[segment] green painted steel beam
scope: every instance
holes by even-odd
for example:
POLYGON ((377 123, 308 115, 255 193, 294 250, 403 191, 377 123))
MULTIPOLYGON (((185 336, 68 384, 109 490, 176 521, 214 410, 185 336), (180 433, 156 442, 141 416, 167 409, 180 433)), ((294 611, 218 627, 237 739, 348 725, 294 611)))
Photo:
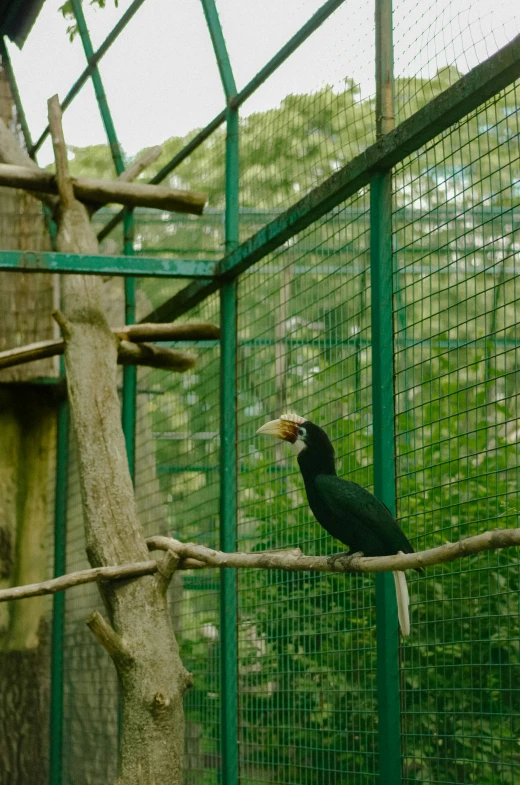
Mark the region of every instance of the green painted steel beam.
POLYGON ((327 0, 316 12, 272 58, 229 103, 230 108, 237 109, 289 58, 346 0, 327 0))
POLYGON ((205 17, 210 34, 217 63, 225 95, 227 102, 232 97, 236 96, 237 90, 222 29, 214 0, 201 0, 205 17))
MULTIPOLYGON (((107 37, 96 51, 92 55, 88 60, 88 64, 71 88, 61 103, 62 113, 68 108, 83 86, 91 76, 94 69, 145 1, 143 0, 135 0, 123 14, 107 37)), ((32 158, 50 133, 50 129, 48 124, 35 143, 28 148, 32 158)))
POLYGON ((215 278, 208 283, 197 280, 193 281, 180 291, 144 317, 141 321, 146 322, 159 323, 169 321, 191 310, 220 288, 220 282, 215 278))
MULTIPOLYGON (((290 40, 279 51, 242 90, 229 100, 229 108, 238 109, 299 47, 345 0, 328 0, 290 40)), ((210 136, 216 130, 226 121, 228 110, 224 109, 203 129, 150 180, 150 184, 160 183, 169 174, 210 136)), ((98 235, 99 240, 104 238, 122 221, 123 211, 116 215, 98 235)))
MULTIPOLYGON (((223 285, 220 292, 220 458, 220 547, 223 552, 237 551, 237 472, 238 464, 237 441, 237 283, 231 280, 223 285)), ((222 785, 239 785, 238 674, 238 619, 237 570, 221 570, 220 580, 221 700, 221 721, 222 785)), ((225 225, 225 240, 226 254, 238 246, 239 221, 239 131, 238 110, 229 108, 226 112, 225 225)), ((215 54, 227 103, 236 95, 236 86, 223 33, 214 0, 201 0, 215 54)))
MULTIPOLYGON (((63 645, 65 618, 65 592, 60 592, 54 595, 53 602, 51 657, 50 731, 49 774, 50 785, 62 785, 63 728, 63 696, 64 692, 63 661, 64 652, 63 645)), ((54 561, 53 576, 58 577, 66 574, 66 535, 68 484, 69 405, 66 400, 59 404, 58 414, 54 526, 54 561)))
MULTIPOLYGON (((302 199, 268 224, 233 252, 225 256, 217 266, 217 275, 235 277, 246 270, 266 255, 280 247, 286 241, 367 185, 377 173, 388 170, 483 104, 501 90, 520 78, 520 35, 490 58, 470 71, 454 84, 405 121, 350 162, 302 199)), ((207 284, 198 282, 163 305, 162 310, 169 313, 169 318, 176 318, 203 300, 218 288, 218 281, 207 284)), ((145 319, 153 320, 153 314, 145 319)))
MULTIPOLYGON (((114 162, 116 172, 119 176, 124 171, 125 167, 119 143, 113 122, 103 84, 97 65, 93 65, 90 75, 94 88, 96 98, 114 162)), ((71 0, 72 9, 76 20, 86 59, 90 64, 95 55, 90 36, 84 15, 81 0, 71 0)))
MULTIPOLYGON (((371 244, 371 299, 373 447, 374 475, 374 494, 396 515, 394 396, 394 347, 392 265, 392 174, 379 174, 372 180, 370 192, 371 222, 370 234, 371 244)), ((398 625, 396 595, 393 574, 386 573, 376 576, 376 619, 378 722, 380 782, 385 785, 401 785, 401 747, 398 625)))
POLYGON ((157 258, 157 257, 86 255, 53 252, 13 251, 0 251, 0 269, 27 272, 37 272, 76 273, 131 276, 186 278, 212 278, 215 267, 215 261, 157 258))
MULTIPOLYGON (((391 169, 374 175, 370 183, 370 235, 372 374, 373 450, 374 494, 396 515, 395 448, 395 423, 393 291, 393 264, 392 231, 393 196, 391 169)), ((399 639, 396 594, 393 574, 387 573, 376 576, 376 626, 379 780, 382 785, 402 785, 402 752, 400 708, 399 661, 399 639)), ((392 0, 376 0, 375 11, 376 109, 376 138, 383 141, 394 128, 393 30, 392 13, 392 0)))

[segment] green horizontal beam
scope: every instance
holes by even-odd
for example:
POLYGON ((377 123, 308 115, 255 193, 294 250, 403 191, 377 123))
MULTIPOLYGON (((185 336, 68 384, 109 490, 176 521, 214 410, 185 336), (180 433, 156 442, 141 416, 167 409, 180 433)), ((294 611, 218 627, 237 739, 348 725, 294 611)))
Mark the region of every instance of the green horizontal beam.
POLYGON ((218 465, 210 466, 185 466, 170 464, 159 464, 157 467, 157 474, 162 475, 182 473, 205 473, 213 471, 218 471, 219 467, 218 465))
POLYGON ((75 273, 130 276, 186 278, 212 278, 216 263, 209 261, 158 258, 154 257, 104 256, 100 255, 92 256, 52 252, 12 251, 0 251, 0 269, 6 270, 36 272, 75 273))
MULTIPOLYGON (((216 268, 216 276, 234 278, 325 214, 367 185, 375 175, 388 170, 456 123, 520 77, 520 35, 487 60, 474 68, 396 128, 356 157, 306 196, 268 224, 234 251, 223 258, 216 268)), ((161 306, 161 312, 171 319, 178 317, 202 301, 219 287, 218 280, 209 283, 195 282, 161 306)), ((145 319, 154 321, 155 311, 145 319)))

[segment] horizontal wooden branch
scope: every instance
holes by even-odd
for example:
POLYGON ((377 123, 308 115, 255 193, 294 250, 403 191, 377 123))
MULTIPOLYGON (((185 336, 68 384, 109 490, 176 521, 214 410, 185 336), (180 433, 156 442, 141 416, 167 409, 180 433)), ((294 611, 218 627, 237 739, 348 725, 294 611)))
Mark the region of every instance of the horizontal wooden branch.
POLYGON ((0 590, 0 602, 21 599, 56 593, 80 585, 101 580, 110 580, 127 579, 155 573, 158 568, 158 563, 154 560, 144 562, 115 566, 93 568, 75 572, 39 583, 5 589, 0 590))
POLYGON ((118 363, 125 365, 139 365, 179 372, 183 372, 193 367, 196 363, 197 357, 190 353, 163 347, 148 343, 135 343, 128 341, 120 341, 118 348, 118 363))
POLYGON ((178 323, 144 323, 129 325, 119 328, 114 328, 113 332, 119 336, 133 342, 148 341, 187 341, 210 340, 218 340, 220 336, 220 329, 217 324, 210 322, 200 322, 178 323))
MULTIPOLYGON (((156 536, 146 539, 149 550, 173 551, 180 559, 177 569, 228 568, 246 568, 279 569, 291 572, 308 571, 328 572, 371 573, 422 568, 452 561, 487 551, 520 545, 520 528, 512 529, 498 529, 417 553, 378 557, 364 557, 356 555, 334 560, 330 557, 318 556, 306 556, 298 549, 249 553, 225 553, 192 543, 182 543, 175 539, 163 536, 156 536)), ((40 583, 0 590, 0 602, 55 593, 79 585, 100 580, 128 579, 158 572, 159 566, 157 560, 110 567, 102 567, 73 573, 40 583)))
MULTIPOLYGON (((82 202, 98 204, 116 203, 134 207, 138 206, 155 208, 169 211, 201 215, 207 200, 206 194, 169 188, 164 186, 127 182, 123 180, 102 180, 82 178, 71 178, 75 197, 82 202)), ((51 172, 29 167, 7 164, 0 164, 0 185, 21 188, 41 194, 54 194, 58 193, 56 176, 51 172)))
MULTIPOLYGON (((113 329, 113 332, 121 338, 134 343, 138 343, 149 340, 179 340, 192 341, 218 339, 220 334, 218 326, 212 323, 196 322, 184 324, 169 323, 165 324, 137 324, 113 329)), ((0 353, 0 369, 6 368, 63 354, 64 348, 64 343, 62 339, 57 339, 35 343, 9 350, 0 353)), ((176 350, 169 350, 165 349, 164 352, 169 352, 173 365, 183 366, 187 363, 186 367, 181 367, 182 371, 193 365, 193 356, 176 350)), ((132 362, 133 352, 125 352, 123 348, 123 353, 120 362, 124 364, 126 358, 127 365, 132 362)), ((150 358, 145 357, 137 364, 150 365, 145 360, 150 358)), ((152 367, 173 367, 167 364, 152 367)))
MULTIPOLYGON (((278 569, 289 571, 353 572, 365 573, 415 569, 448 562, 485 551, 506 548, 520 544, 520 528, 491 530, 485 533, 417 553, 378 557, 364 557, 356 555, 334 560, 330 557, 316 556, 306 556, 297 549, 293 551, 246 553, 225 553, 213 550, 197 544, 180 542, 171 538, 160 536, 151 537, 146 541, 150 550, 174 550, 183 560, 188 558, 197 561, 205 567, 278 569)), ((181 560, 180 569, 184 566, 181 560)))

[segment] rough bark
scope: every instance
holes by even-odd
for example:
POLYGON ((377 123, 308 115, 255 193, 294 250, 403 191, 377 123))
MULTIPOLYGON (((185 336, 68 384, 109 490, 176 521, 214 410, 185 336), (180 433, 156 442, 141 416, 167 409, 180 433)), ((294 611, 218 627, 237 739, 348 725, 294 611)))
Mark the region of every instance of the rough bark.
POLYGON ((75 586, 96 581, 130 577, 158 572, 164 576, 168 564, 175 563, 175 569, 181 570, 211 568, 240 568, 278 570, 293 572, 313 571, 322 572, 359 572, 370 573, 423 568, 475 555, 485 551, 503 549, 520 545, 520 528, 492 530, 454 543, 450 543, 420 552, 380 557, 364 557, 360 554, 340 554, 333 556, 307 556, 298 548, 254 553, 217 551, 195 543, 183 543, 168 536, 158 535, 147 538, 146 542, 149 550, 162 550, 168 552, 168 560, 162 565, 153 560, 114 567, 99 567, 67 574, 58 578, 39 583, 0 590, 0 603, 8 600, 54 593, 75 586))
MULTIPOLYGON (((102 180, 82 178, 70 178, 75 197, 85 203, 94 204, 105 204, 113 202, 133 207, 139 206, 198 215, 202 214, 207 198, 203 193, 173 189, 163 186, 140 183, 131 183, 126 180, 102 180)), ((55 194, 58 189, 55 175, 50 172, 37 168, 0 163, 0 185, 28 190, 46 202, 45 194, 55 194)))
MULTIPOLYGON (((137 344, 122 340, 118 345, 118 363, 125 365, 141 365, 158 368, 162 368, 178 372, 183 372, 194 366, 197 357, 190 353, 146 343, 137 344)), ((61 339, 55 341, 44 341, 5 351, 0 353, 0 369, 10 368, 19 365, 34 362, 45 358, 64 354, 64 343, 61 339)))
MULTIPOLYGON (((79 469, 88 558, 93 567, 148 560, 148 550, 136 513, 133 489, 128 468, 116 382, 117 342, 102 312, 102 284, 96 277, 68 276, 64 284, 65 317, 58 317, 64 339, 68 391, 79 454, 79 469)), ((190 679, 181 662, 167 606, 166 595, 167 578, 159 574, 99 587, 108 611, 112 633, 110 650, 122 688, 122 719, 119 785, 143 785, 156 782, 165 785, 181 784, 184 739, 183 696, 190 679)), ((58 234, 59 251, 96 253, 97 242, 85 209, 75 199, 68 174, 57 99, 51 99, 49 111, 63 216, 58 234)), ((93 628, 106 646, 106 627, 102 624, 93 628)), ((167 571, 172 561, 165 556, 167 571)))

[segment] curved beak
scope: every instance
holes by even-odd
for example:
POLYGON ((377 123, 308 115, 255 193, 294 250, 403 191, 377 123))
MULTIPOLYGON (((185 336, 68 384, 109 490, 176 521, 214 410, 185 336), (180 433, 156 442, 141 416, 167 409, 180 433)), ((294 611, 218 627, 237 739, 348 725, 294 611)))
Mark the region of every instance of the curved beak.
POLYGON ((299 423, 284 419, 277 419, 266 423, 256 431, 257 434, 268 435, 293 443, 296 441, 299 427, 299 423))

